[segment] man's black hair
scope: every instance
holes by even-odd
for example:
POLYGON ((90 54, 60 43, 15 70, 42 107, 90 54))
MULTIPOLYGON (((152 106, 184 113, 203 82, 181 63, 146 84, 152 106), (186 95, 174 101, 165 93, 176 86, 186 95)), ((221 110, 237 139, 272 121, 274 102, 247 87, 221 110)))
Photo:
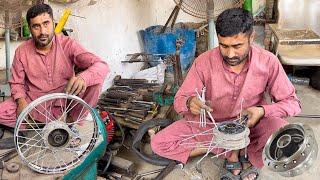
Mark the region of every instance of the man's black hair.
POLYGON ((30 26, 30 19, 34 18, 39 15, 44 13, 48 13, 52 19, 53 17, 53 13, 52 9, 49 5, 45 4, 38 4, 36 5, 35 5, 28 10, 26 16, 27 21, 29 26, 30 26))
POLYGON ((251 34, 253 30, 253 18, 252 13, 248 11, 241 8, 232 8, 224 11, 218 16, 216 24, 216 28, 217 34, 223 37, 228 37, 233 36, 240 33, 244 33, 251 34))

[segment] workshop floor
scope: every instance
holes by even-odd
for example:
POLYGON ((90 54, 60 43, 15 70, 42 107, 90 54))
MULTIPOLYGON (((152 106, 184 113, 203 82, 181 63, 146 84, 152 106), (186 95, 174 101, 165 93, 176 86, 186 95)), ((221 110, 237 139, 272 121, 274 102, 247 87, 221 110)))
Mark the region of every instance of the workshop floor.
MULTIPOLYGON (((200 168, 203 173, 199 173, 195 168, 195 164, 199 158, 194 158, 188 162, 183 169, 174 169, 164 180, 198 180, 203 179, 208 180, 219 179, 219 166, 222 162, 222 160, 212 159, 209 157, 204 159, 201 163, 200 168)), ((320 114, 320 91, 315 90, 308 86, 296 86, 297 92, 302 104, 302 113, 307 114, 320 114)), ((1 174, 3 179, 54 179, 57 177, 44 175, 32 172, 29 168, 21 164, 22 166, 19 173, 15 174, 9 173, 5 171, 1 174)), ((140 159, 130 150, 119 152, 119 156, 121 156, 136 163, 138 173, 142 173, 156 169, 162 168, 164 167, 155 166, 147 163, 140 159)), ((314 165, 306 172, 299 176, 291 178, 289 179, 296 180, 315 180, 319 179, 320 173, 320 161, 316 161, 314 165)), ((291 118, 288 122, 298 122, 305 123, 311 126, 319 143, 320 135, 320 119, 313 119, 291 118)), ((264 168, 261 173, 260 179, 267 180, 283 180, 288 178, 283 177, 264 168)), ((19 158, 16 157, 9 162, 19 162, 19 158)), ((146 176, 145 179, 149 179, 155 176, 146 176)), ((320 159, 319 150, 318 156, 318 160, 320 159)))
MULTIPOLYGON (((197 180, 204 179, 208 180, 219 179, 219 166, 222 162, 222 160, 213 159, 209 157, 201 162, 200 168, 203 173, 199 173, 195 168, 196 161, 200 158, 196 158, 189 161, 183 169, 174 169, 164 180, 197 180)), ((307 114, 320 114, 320 91, 315 90, 308 86, 300 86, 296 85, 297 92, 298 96, 301 101, 302 105, 302 113, 307 114)), ((146 172, 152 170, 162 168, 162 167, 152 165, 147 163, 140 159, 133 153, 128 151, 123 151, 120 155, 136 163, 137 167, 138 173, 146 172)), ((320 173, 320 160, 319 151, 317 160, 313 166, 306 172, 300 175, 289 179, 296 180, 314 180, 319 179, 320 173)), ((298 122, 307 124, 311 126, 314 132, 319 145, 320 133, 320 119, 310 119, 294 118, 290 118, 289 123, 298 122)), ((288 179, 270 171, 264 167, 260 175, 260 179, 267 180, 281 180, 288 179)), ((155 176, 145 176, 146 179, 154 177, 155 176)))

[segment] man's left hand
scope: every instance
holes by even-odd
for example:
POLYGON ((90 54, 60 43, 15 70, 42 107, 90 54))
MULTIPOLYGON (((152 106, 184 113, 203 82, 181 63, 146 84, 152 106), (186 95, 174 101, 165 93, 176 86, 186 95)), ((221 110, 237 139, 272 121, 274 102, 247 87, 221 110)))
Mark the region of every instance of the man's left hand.
POLYGON ((244 115, 248 115, 247 126, 250 128, 255 126, 264 115, 264 109, 263 107, 259 107, 253 106, 248 108, 241 113, 244 115))
POLYGON ((71 78, 68 83, 66 89, 66 93, 68 94, 77 95, 81 93, 85 92, 86 88, 86 84, 83 78, 79 76, 75 76, 71 78))

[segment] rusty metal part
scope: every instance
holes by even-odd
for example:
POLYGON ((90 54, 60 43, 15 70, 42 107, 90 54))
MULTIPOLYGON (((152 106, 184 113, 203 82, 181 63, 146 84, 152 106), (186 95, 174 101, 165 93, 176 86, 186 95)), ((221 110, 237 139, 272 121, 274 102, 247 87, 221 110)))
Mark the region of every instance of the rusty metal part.
POLYGON ((134 89, 129 86, 113 86, 109 88, 108 89, 107 91, 119 90, 126 91, 133 91, 134 89))
POLYGON ((138 174, 134 176, 133 180, 139 180, 143 179, 143 177, 154 174, 159 173, 165 168, 161 168, 161 169, 152 170, 147 172, 138 174))
POLYGON ((160 173, 155 179, 159 180, 164 178, 167 175, 174 169, 183 169, 183 164, 179 163, 181 164, 177 164, 174 162, 172 163, 171 163, 167 166, 165 168, 161 168, 159 169, 153 170, 146 172, 138 174, 136 174, 133 178, 133 180, 139 180, 143 179, 143 177, 151 175, 158 173, 160 173))
POLYGON ((130 109, 143 110, 150 111, 152 108, 153 107, 149 106, 138 104, 130 104, 129 107, 130 109))
POLYGON ((111 114, 118 117, 120 117, 124 118, 125 121, 132 122, 138 124, 142 123, 143 122, 143 118, 137 117, 131 115, 119 113, 118 112, 115 112, 111 114))
POLYGON ((145 101, 133 100, 132 103, 143 104, 145 104, 155 106, 156 104, 156 102, 149 101, 145 101))
POLYGON ((119 85, 117 84, 121 85, 136 84, 148 83, 148 80, 144 79, 126 79, 120 78, 122 77, 118 75, 118 77, 117 75, 114 79, 114 84, 119 85))
POLYGON ((146 117, 146 115, 140 113, 134 112, 128 112, 127 114, 130 116, 137 117, 142 119, 146 117))
POLYGON ((129 116, 124 119, 124 120, 132 123, 139 124, 143 123, 143 120, 141 118, 131 117, 133 116, 129 116))
POLYGON ((11 159, 13 159, 16 155, 17 157, 17 151, 14 149, 10 149, 12 150, 9 150, 1 154, 0 155, 0 161, 6 162, 10 160, 11 159))
POLYGON ((131 161, 118 156, 113 156, 110 164, 111 166, 116 168, 123 172, 128 174, 132 174, 135 168, 135 166, 134 162, 131 161))
POLYGON ((100 102, 99 100, 97 104, 101 107, 107 106, 116 107, 120 107, 121 104, 119 103, 115 103, 105 102, 100 100, 100 102))
POLYGON ((170 22, 171 22, 171 26, 170 24, 171 29, 171 31, 175 23, 180 10, 179 4, 178 6, 177 4, 171 13, 168 19, 165 24, 165 26, 163 26, 160 32, 160 34, 164 33, 170 22))
POLYGON ((109 92, 105 93, 105 97, 107 98, 116 99, 124 100, 128 100, 133 94, 124 92, 116 91, 107 91, 109 92))
POLYGON ((14 162, 9 162, 11 163, 7 163, 5 166, 7 171, 11 173, 15 173, 19 171, 20 167, 20 165, 19 164, 14 162))
POLYGON ((106 97, 100 100, 103 102, 106 102, 119 104, 119 103, 123 102, 123 101, 119 99, 115 99, 106 97))
POLYGON ((177 164, 175 161, 172 161, 153 179, 156 180, 161 180, 163 179, 169 174, 176 168, 183 169, 183 167, 184 167, 182 163, 177 164))
POLYGON ((181 65, 180 58, 180 51, 182 44, 183 46, 184 41, 181 39, 177 39, 176 44, 176 45, 175 62, 173 63, 174 69, 174 84, 178 87, 180 87, 181 86, 183 81, 181 65))

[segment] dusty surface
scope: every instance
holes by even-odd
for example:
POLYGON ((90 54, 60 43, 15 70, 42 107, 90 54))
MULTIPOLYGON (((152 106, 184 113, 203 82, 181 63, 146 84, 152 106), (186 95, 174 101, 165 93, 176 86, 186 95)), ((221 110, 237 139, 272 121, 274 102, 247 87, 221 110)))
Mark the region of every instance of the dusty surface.
MULTIPOLYGON (((198 180, 202 179, 209 180, 219 179, 219 168, 222 164, 223 160, 215 159, 208 157, 201 162, 200 167, 201 173, 198 172, 195 167, 196 163, 199 158, 195 158, 190 160, 183 169, 175 169, 164 179, 169 180, 176 180, 180 179, 187 180, 198 180)), ((315 90, 308 86, 296 86, 297 92, 302 104, 302 114, 320 114, 320 91, 315 90)), ((301 175, 291 178, 286 178, 272 172, 266 168, 263 168, 260 175, 260 179, 267 180, 282 180, 286 179, 299 180, 315 180, 319 179, 320 173, 320 164, 319 160, 320 156, 320 151, 319 151, 317 160, 311 168, 306 172, 301 175)), ((143 160, 139 159, 136 155, 129 151, 124 151, 121 155, 135 162, 136 162, 139 173, 161 168, 161 167, 152 165, 144 162, 143 160)), ((290 118, 289 122, 293 123, 295 122, 299 122, 307 124, 311 126, 315 134, 316 139, 319 145, 320 133, 320 119, 312 119, 294 118, 290 118)), ((150 178, 155 176, 147 176, 146 179, 150 178)))

